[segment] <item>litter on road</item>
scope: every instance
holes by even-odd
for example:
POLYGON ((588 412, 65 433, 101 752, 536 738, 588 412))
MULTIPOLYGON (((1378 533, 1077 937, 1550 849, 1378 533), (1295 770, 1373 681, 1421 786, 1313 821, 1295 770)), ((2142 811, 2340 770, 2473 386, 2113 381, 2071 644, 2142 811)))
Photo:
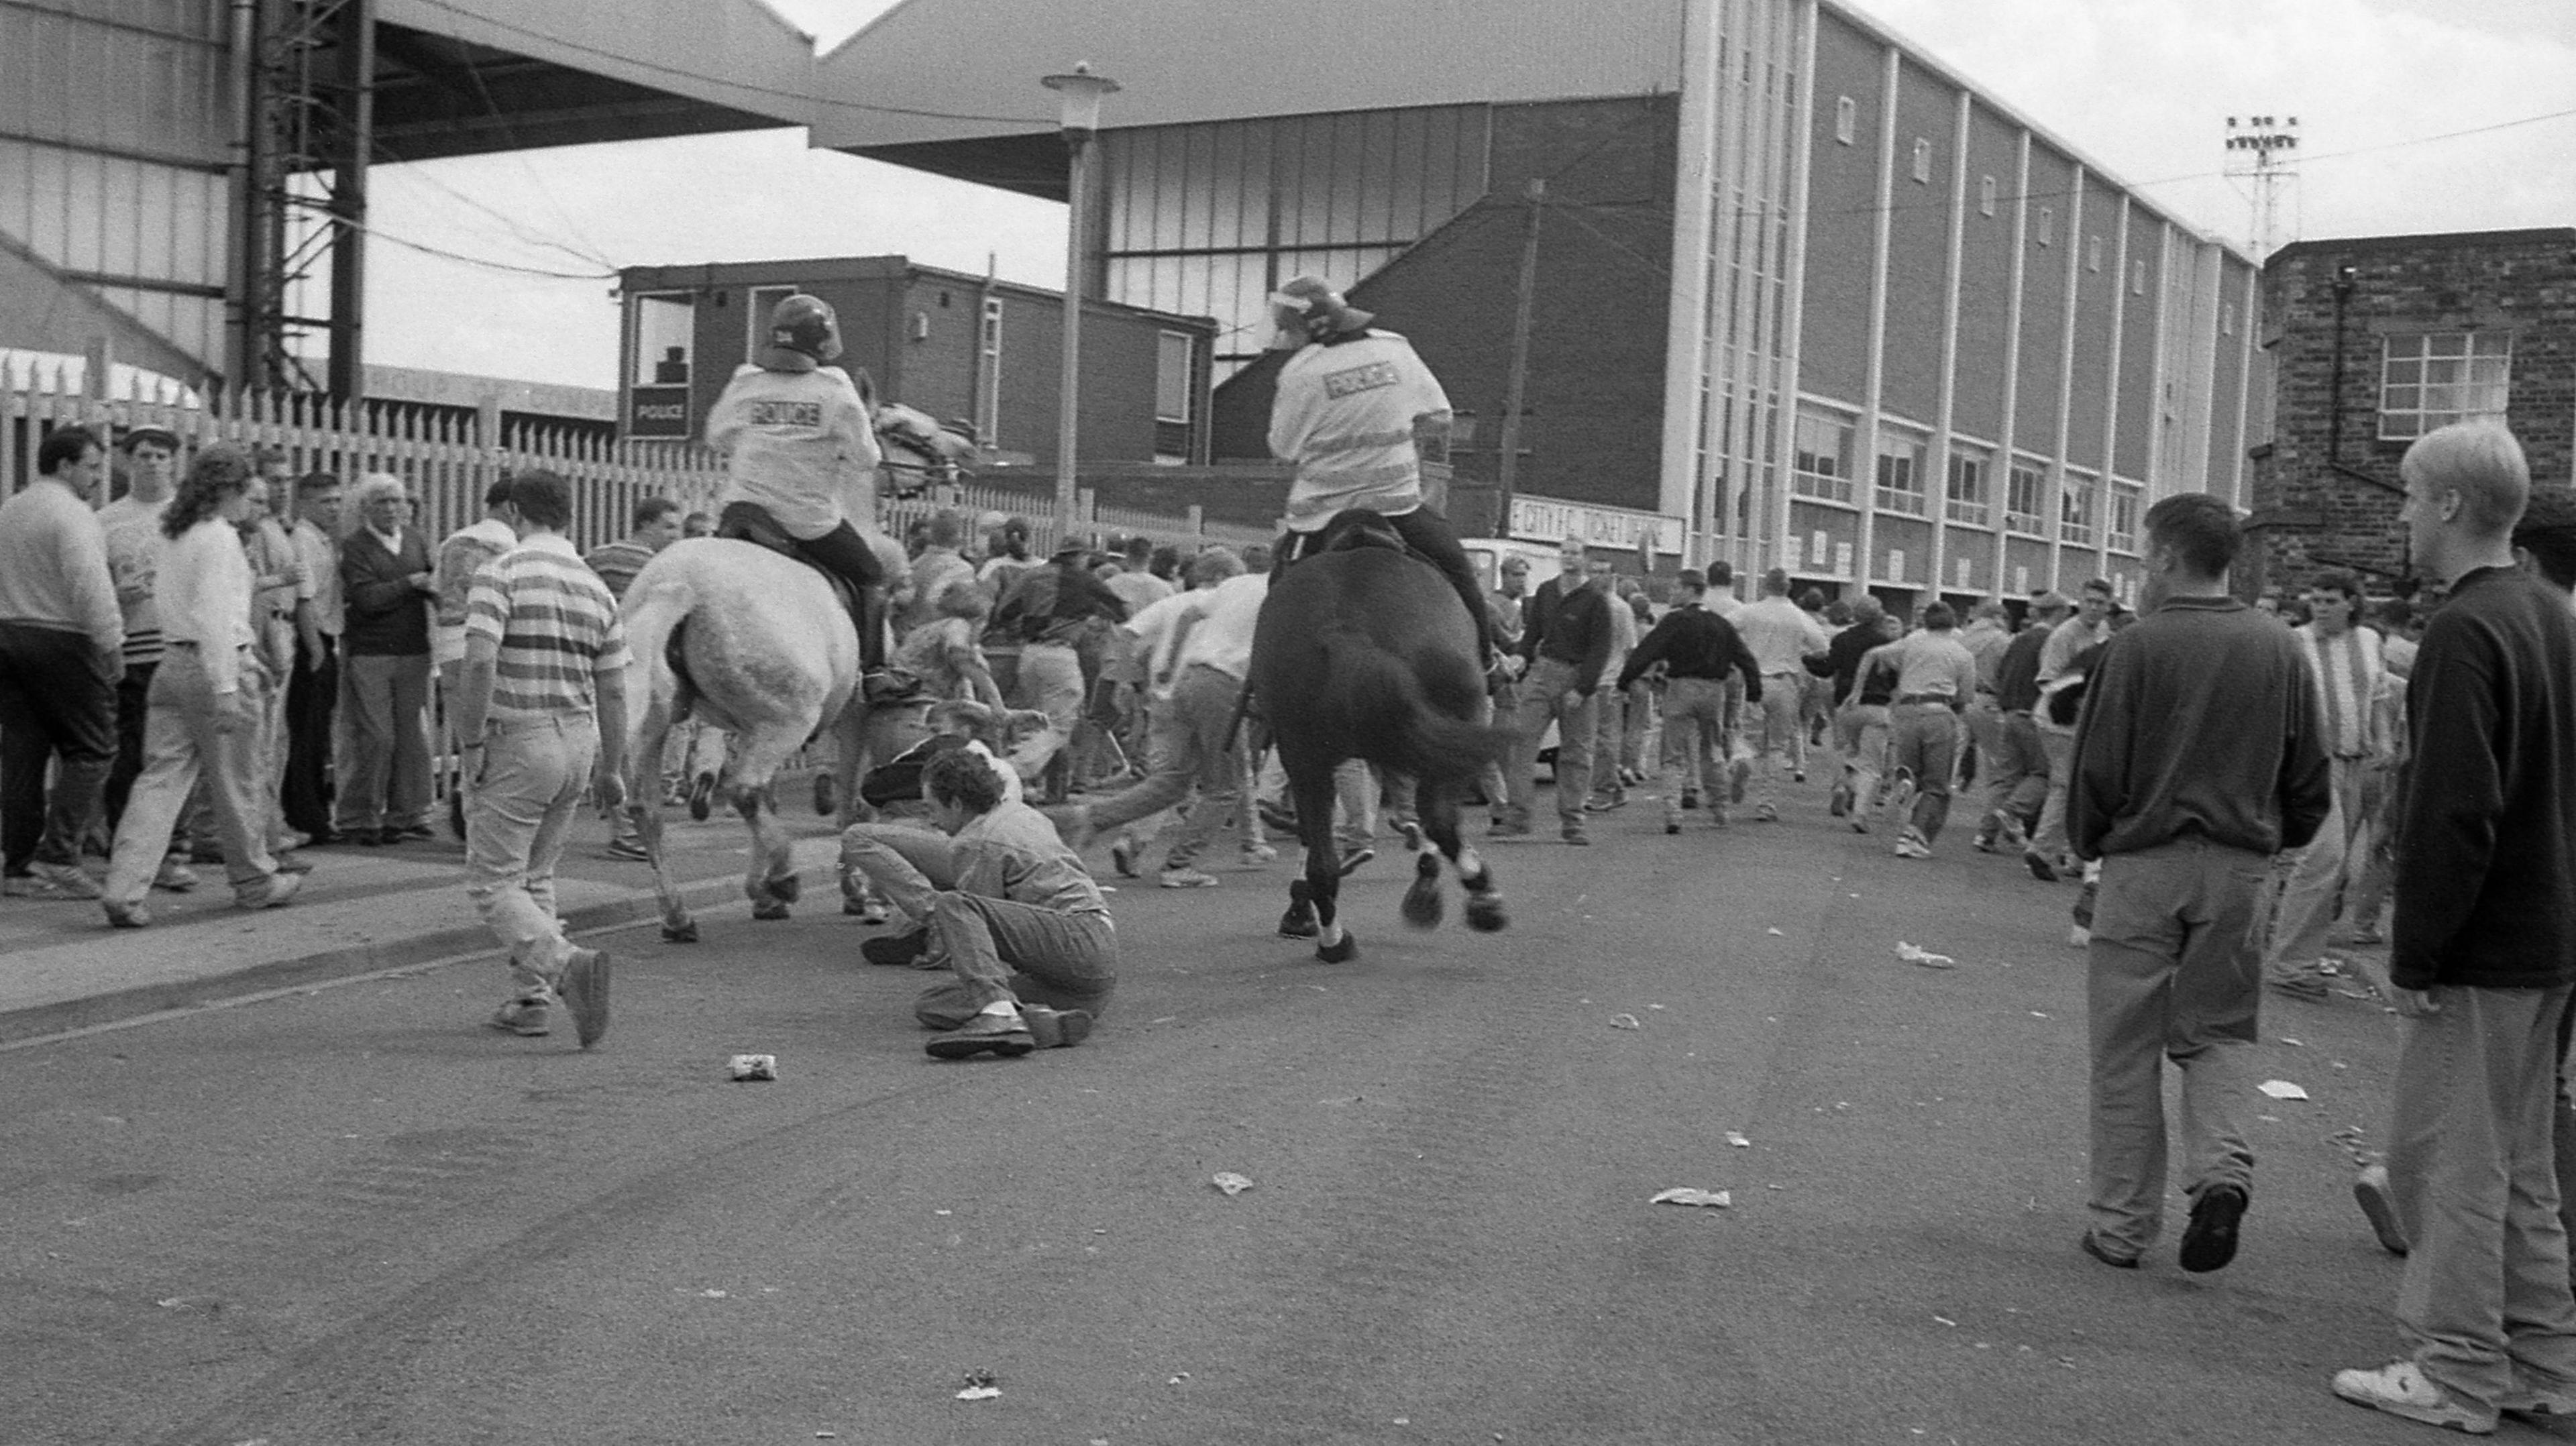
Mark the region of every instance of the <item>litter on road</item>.
POLYGON ((1742 1148, 1749 1148, 1752 1143, 1748 1137, 1741 1132, 1729 1131, 1725 1136, 1727 1143, 1731 1146, 1742 1148))
POLYGON ((2273 1099, 2289 1101, 2301 1101, 2310 1099, 2309 1093, 2301 1086, 2284 1080, 2266 1080, 2258 1087, 2260 1092, 2273 1099))
POLYGON ((1212 1177, 1212 1183, 1228 1196, 1237 1195, 1253 1187, 1254 1182, 1249 1178, 1237 1172, 1219 1172, 1212 1177))
POLYGON ((1901 961, 1935 969, 1947 969, 1955 967, 1955 959, 1947 955, 1931 952, 1900 940, 1895 947, 1896 957, 1901 961))
POLYGON ((776 1056, 766 1054, 735 1054, 729 1061, 730 1078, 736 1082, 774 1081, 778 1079, 776 1056))
POLYGON ((1612 1016, 1609 1022, 1613 1028, 1632 1030, 1642 1029, 1641 1022, 1634 1014, 1621 1013, 1612 1016))
POLYGON ((1688 1187, 1677 1187, 1664 1190, 1651 1198, 1650 1203, 1669 1204, 1715 1208, 1727 1208, 1731 1206, 1731 1193, 1725 1190, 1711 1191, 1688 1187))

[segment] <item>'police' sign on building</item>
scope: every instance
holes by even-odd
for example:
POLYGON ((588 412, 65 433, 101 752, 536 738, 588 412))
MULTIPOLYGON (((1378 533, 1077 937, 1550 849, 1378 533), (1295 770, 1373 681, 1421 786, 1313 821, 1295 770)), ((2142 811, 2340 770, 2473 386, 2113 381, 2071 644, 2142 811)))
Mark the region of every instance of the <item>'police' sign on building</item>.
POLYGON ((685 439, 691 435, 690 394, 687 385, 674 386, 636 386, 629 389, 626 434, 631 437, 685 439))

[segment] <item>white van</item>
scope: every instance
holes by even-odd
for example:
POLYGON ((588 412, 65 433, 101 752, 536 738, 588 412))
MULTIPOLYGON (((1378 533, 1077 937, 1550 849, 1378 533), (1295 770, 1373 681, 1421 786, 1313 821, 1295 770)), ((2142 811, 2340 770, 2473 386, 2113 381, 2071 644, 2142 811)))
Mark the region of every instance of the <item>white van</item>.
POLYGON ((1520 558, 1529 564, 1529 588, 1533 593, 1538 586, 1560 573, 1559 546, 1499 538, 1471 537, 1461 539, 1461 544, 1476 572, 1484 590, 1490 593, 1498 587, 1500 564, 1505 557, 1520 558))

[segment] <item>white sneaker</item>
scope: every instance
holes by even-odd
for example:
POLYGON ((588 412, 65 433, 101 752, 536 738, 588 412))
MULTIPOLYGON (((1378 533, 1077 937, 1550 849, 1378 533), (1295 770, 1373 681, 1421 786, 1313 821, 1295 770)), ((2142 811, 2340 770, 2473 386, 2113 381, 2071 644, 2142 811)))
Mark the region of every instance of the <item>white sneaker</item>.
POLYGON ((1240 850, 1239 855, 1240 862, 1246 867, 1256 867, 1266 865, 1276 860, 1278 856, 1278 849, 1266 843, 1248 846, 1240 850))
POLYGON ((1912 859, 1928 859, 1933 856, 1930 847, 1919 831, 1909 826, 1902 830, 1894 846, 1895 856, 1912 859))
POLYGON ((2347 1401, 2415 1421, 2454 1429, 2470 1434, 2493 1434, 2497 1425, 2497 1414, 2460 1401, 2423 1376, 2413 1360, 2401 1360, 2374 1370, 2353 1369, 2337 1372, 2332 1379, 2333 1393, 2347 1401))
POLYGON ((1221 883, 1216 877, 1191 867, 1163 870, 1159 875, 1159 886, 1169 889, 1185 889, 1215 887, 1221 883))

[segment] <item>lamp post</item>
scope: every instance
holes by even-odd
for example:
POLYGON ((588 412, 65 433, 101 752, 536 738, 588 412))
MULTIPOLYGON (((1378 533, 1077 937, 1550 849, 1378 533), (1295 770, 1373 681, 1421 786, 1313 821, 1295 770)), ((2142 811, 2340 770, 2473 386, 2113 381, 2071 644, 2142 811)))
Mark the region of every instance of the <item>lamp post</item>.
POLYGON ((1062 134, 1069 153, 1067 258, 1062 321, 1062 346, 1055 484, 1059 548, 1072 537, 1077 521, 1076 451, 1077 443, 1078 369, 1084 271, 1085 212, 1090 143, 1097 129, 1102 98, 1121 89, 1115 81, 1092 73, 1088 62, 1080 62, 1071 73, 1044 76, 1041 83, 1059 95, 1062 134))

